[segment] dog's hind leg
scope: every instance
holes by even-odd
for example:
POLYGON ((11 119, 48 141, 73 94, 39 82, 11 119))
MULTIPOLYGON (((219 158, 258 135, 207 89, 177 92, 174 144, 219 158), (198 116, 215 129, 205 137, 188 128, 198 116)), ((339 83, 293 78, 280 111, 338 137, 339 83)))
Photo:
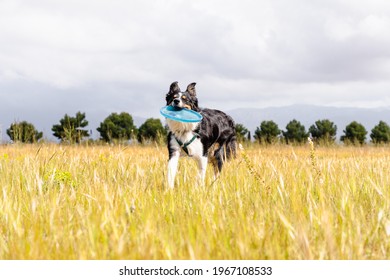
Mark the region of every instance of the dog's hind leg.
POLYGON ((214 181, 219 177, 220 173, 219 168, 218 170, 218 165, 216 159, 213 159, 212 162, 214 173, 214 181))
POLYGON ((212 162, 214 169, 214 180, 216 180, 219 176, 223 166, 224 162, 226 159, 225 150, 223 145, 221 145, 214 153, 214 154, 212 162))
POLYGON ((178 151, 176 151, 172 153, 168 162, 168 187, 171 189, 175 188, 174 187, 174 183, 178 165, 178 161, 180 156, 180 152, 178 151))

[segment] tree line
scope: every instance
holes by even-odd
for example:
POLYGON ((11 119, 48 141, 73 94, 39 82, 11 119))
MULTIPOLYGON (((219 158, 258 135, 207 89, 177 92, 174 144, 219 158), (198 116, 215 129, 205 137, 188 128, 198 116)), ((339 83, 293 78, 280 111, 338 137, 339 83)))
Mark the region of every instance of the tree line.
MULTIPOLYGON (((261 144, 273 144, 278 143, 293 144, 297 145, 306 143, 309 136, 319 145, 333 145, 336 141, 337 127, 334 123, 327 119, 319 120, 309 127, 308 131, 306 131, 305 126, 298 121, 294 119, 286 125, 285 130, 281 130, 275 122, 271 120, 267 121, 262 121, 255 131, 254 136, 255 141, 261 144)), ((343 131, 344 134, 340 137, 340 141, 348 145, 362 145, 366 143, 368 131, 366 129, 363 125, 355 121, 349 123, 343 131)), ((380 121, 371 131, 370 136, 371 142, 375 144, 388 144, 390 141, 390 127, 386 122, 380 121)), ((238 139, 240 142, 251 141, 251 133, 242 125, 237 123, 236 128, 238 139)))
MULTIPOLYGON (((118 143, 131 141, 143 143, 147 141, 162 142, 166 137, 167 133, 166 129, 162 124, 160 119, 150 118, 145 121, 138 129, 135 124, 132 117, 129 113, 123 112, 121 113, 112 113, 104 120, 96 130, 100 133, 100 141, 111 143, 118 143)), ((86 114, 78 111, 75 116, 70 116, 66 114, 63 118, 59 120, 59 123, 52 126, 52 135, 58 139, 61 143, 77 144, 90 137, 90 131, 86 128, 89 123, 86 118, 86 114)), ((6 132, 13 142, 32 143, 39 142, 43 137, 43 133, 36 130, 34 125, 26 121, 12 123, 6 132)))
MULTIPOLYGON (((337 126, 328 119, 318 120, 306 131, 305 126, 298 121, 294 119, 287 124, 285 130, 281 130, 275 122, 271 120, 267 121, 262 121, 255 131, 253 137, 255 141, 261 144, 273 144, 277 143, 296 144, 298 145, 306 142, 308 137, 310 137, 319 144, 326 145, 334 144, 336 140, 337 126)), ((121 143, 130 141, 143 143, 146 142, 157 142, 161 143, 165 141, 167 133, 167 128, 163 126, 160 119, 152 118, 147 119, 138 129, 135 124, 132 117, 129 113, 124 112, 120 113, 112 113, 104 120, 96 130, 100 133, 100 141, 111 143, 121 143)), ((57 138, 64 143, 80 143, 86 138, 90 137, 90 132, 86 128, 88 124, 85 113, 77 112, 75 116, 70 116, 66 114, 58 123, 52 126, 53 136, 57 138)), ((43 133, 36 130, 33 124, 26 121, 12 123, 7 130, 7 134, 13 142, 34 143, 40 141, 43 137, 43 133)), ((363 125, 354 120, 343 129, 344 135, 341 136, 340 141, 346 144, 359 145, 366 143, 368 131, 363 125)), ((390 127, 386 122, 380 121, 371 131, 370 136, 371 142, 375 144, 386 144, 390 142, 390 127)), ((236 124, 237 137, 239 142, 252 142, 251 132, 242 124, 236 124)))

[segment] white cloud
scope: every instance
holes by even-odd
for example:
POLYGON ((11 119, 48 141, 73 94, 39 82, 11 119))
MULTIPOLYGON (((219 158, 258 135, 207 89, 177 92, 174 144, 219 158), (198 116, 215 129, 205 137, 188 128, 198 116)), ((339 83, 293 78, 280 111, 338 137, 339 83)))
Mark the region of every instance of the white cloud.
POLYGON ((186 1, 175 0, 161 1, 92 0, 88 1, 26 0, 2 0, 0 4, 0 96, 3 101, 0 109, 4 111, 21 111, 29 109, 21 103, 13 102, 11 95, 17 93, 26 101, 40 97, 42 106, 55 106, 62 110, 82 110, 88 108, 115 110, 126 110, 133 114, 155 115, 164 100, 164 95, 172 81, 178 80, 184 89, 189 82, 198 82, 198 89, 201 104, 222 109, 247 106, 260 107, 297 103, 330 105, 373 106, 390 106, 388 94, 390 66, 390 2, 383 0, 361 1, 344 0, 316 1, 303 0, 293 1, 282 0, 186 1), (72 93, 77 96, 78 104, 54 101, 65 100, 72 93), (21 89, 21 85, 29 85, 29 90, 21 89))

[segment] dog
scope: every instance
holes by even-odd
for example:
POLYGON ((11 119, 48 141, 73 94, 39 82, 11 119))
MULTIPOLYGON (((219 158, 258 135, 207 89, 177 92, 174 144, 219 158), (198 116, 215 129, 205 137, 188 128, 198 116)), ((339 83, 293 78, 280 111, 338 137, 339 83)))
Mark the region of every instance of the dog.
POLYGON ((168 150, 169 154, 167 178, 169 188, 174 188, 174 182, 177 171, 179 157, 183 152, 197 161, 198 167, 197 185, 204 185, 207 163, 210 160, 214 168, 214 178, 218 177, 226 160, 236 155, 236 150, 237 140, 234 121, 230 116, 223 112, 215 109, 199 108, 195 87, 196 83, 189 84, 185 92, 181 91, 177 82, 173 82, 170 86, 169 91, 166 95, 166 104, 179 108, 186 108, 200 113, 203 117, 201 121, 197 123, 188 123, 176 121, 167 118, 167 125, 169 129, 168 138, 168 150))

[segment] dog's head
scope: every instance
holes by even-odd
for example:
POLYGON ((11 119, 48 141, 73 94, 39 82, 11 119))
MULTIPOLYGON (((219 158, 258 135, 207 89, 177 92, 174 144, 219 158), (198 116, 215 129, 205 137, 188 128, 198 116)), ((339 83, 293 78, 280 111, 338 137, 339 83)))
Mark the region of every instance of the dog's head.
POLYGON ((195 87, 196 83, 193 83, 189 84, 185 92, 181 92, 181 91, 178 85, 178 82, 173 82, 170 87, 169 91, 166 95, 166 99, 167 105, 169 105, 180 108, 185 108, 196 111, 199 111, 198 104, 195 87))

